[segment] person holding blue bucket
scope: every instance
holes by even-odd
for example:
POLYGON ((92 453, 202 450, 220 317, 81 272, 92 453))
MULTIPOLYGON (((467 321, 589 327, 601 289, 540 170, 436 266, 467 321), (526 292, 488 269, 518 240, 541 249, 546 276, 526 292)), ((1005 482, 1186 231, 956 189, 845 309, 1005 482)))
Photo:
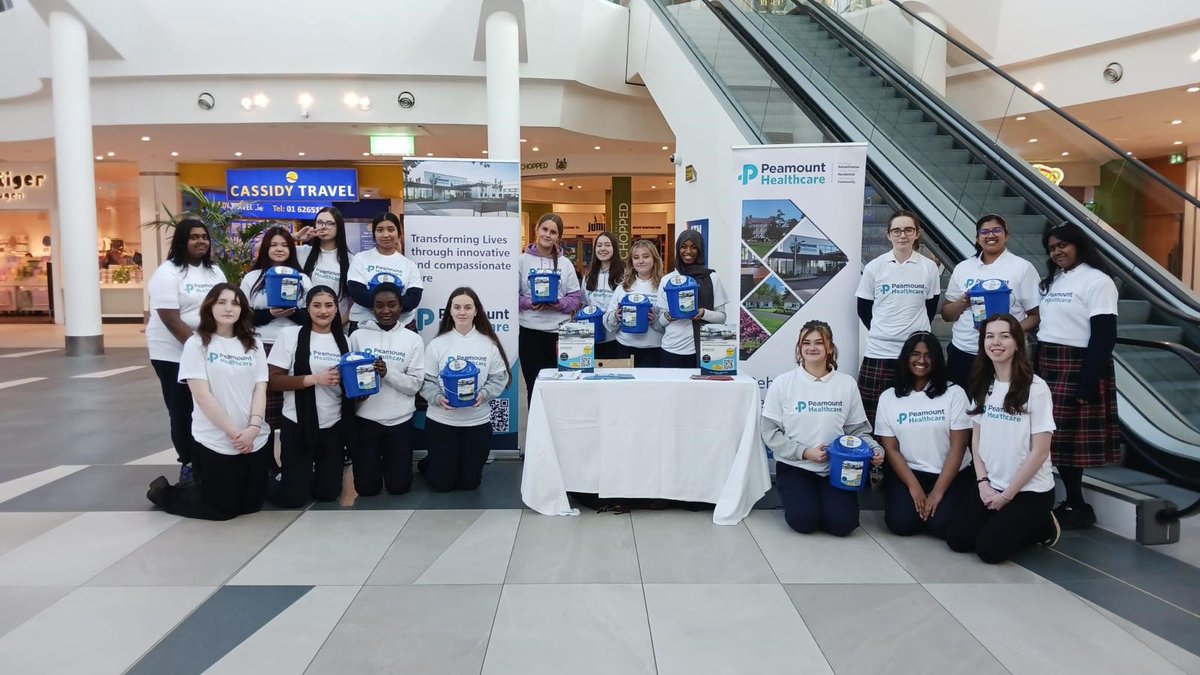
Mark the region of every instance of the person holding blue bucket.
POLYGON ((1007 250, 1008 226, 1001 216, 989 213, 976 220, 976 255, 961 262, 954 269, 944 294, 942 318, 953 323, 952 342, 948 349, 947 360, 950 380, 966 390, 972 365, 977 355, 979 324, 988 314, 977 315, 972 309, 973 301, 978 304, 983 298, 973 299, 971 290, 985 281, 998 280, 1009 288, 1010 296, 1005 313, 1010 313, 1020 321, 1024 334, 1034 330, 1038 327, 1040 297, 1037 272, 1031 263, 1007 250))
POLYGON ((859 505, 856 490, 864 485, 870 467, 883 464, 884 450, 870 435, 871 431, 854 378, 837 371, 837 349, 828 323, 813 320, 802 325, 795 351, 797 368, 781 375, 770 384, 762 410, 762 439, 776 458, 776 488, 783 504, 785 521, 795 531, 807 534, 820 530, 835 536, 848 536, 859 526, 859 505), (831 473, 831 457, 837 453, 837 471, 831 473))
POLYGON ((942 346, 930 331, 920 331, 911 335, 903 344, 896 364, 893 385, 880 395, 873 433, 887 453, 884 468, 885 524, 893 534, 907 537, 924 531, 944 539, 949 516, 958 508, 959 500, 971 490, 970 456, 966 449, 972 424, 966 413, 968 402, 964 389, 948 382, 942 346))
POLYGON ((350 252, 346 235, 344 219, 338 208, 330 206, 319 209, 314 218, 313 224, 297 231, 296 238, 298 242, 315 242, 315 245, 303 244, 297 246, 297 257, 301 264, 301 271, 312 279, 314 283, 328 286, 336 291, 339 298, 339 309, 343 325, 348 323, 351 300, 347 285, 349 269, 355 256, 350 252))
POLYGON ((557 366, 557 332, 559 325, 572 319, 583 302, 583 295, 574 266, 561 250, 560 243, 564 228, 563 220, 557 214, 549 213, 539 218, 534 230, 534 241, 522 254, 519 261, 519 319, 518 356, 529 402, 539 371, 557 366))
POLYGON ((402 254, 403 240, 403 227, 401 218, 389 211, 376 215, 371 224, 371 232, 375 242, 375 248, 361 252, 354 258, 349 273, 347 287, 354 302, 350 310, 349 332, 353 333, 358 323, 372 319, 373 304, 371 289, 378 283, 377 278, 381 275, 399 288, 402 294, 401 314, 398 319, 400 326, 407 326, 412 320, 423 293, 423 284, 421 272, 414 262, 402 254))
POLYGON ((360 496, 375 496, 385 487, 389 494, 398 495, 408 493, 412 486, 413 424, 412 418, 415 411, 415 396, 420 390, 424 377, 425 362, 423 341, 416 333, 398 324, 402 311, 401 290, 394 284, 384 283, 375 287, 372 292, 375 320, 362 322, 350 338, 349 344, 353 351, 367 353, 375 357, 374 367, 381 381, 379 392, 357 402, 356 425, 357 439, 350 449, 355 489, 360 496))
POLYGON ((724 309, 727 302, 725 291, 715 271, 706 266, 705 242, 700 232, 691 229, 682 231, 676 242, 675 269, 662 279, 657 300, 658 317, 664 328, 662 343, 661 363, 662 367, 698 369, 700 330, 702 323, 724 324, 726 317, 724 309))
POLYGON ((645 239, 639 239, 630 248, 630 264, 626 269, 624 281, 616 288, 605 317, 605 328, 617 332, 618 358, 627 358, 632 356, 636 367, 660 367, 664 324, 658 321, 658 313, 655 307, 663 274, 663 262, 654 243, 645 239))
POLYGON ((1001 563, 1034 543, 1053 547, 1062 533, 1053 513, 1055 481, 1051 470, 1051 438, 1055 430, 1052 396, 1046 381, 1034 374, 1026 353, 1026 341, 1020 322, 1009 313, 990 316, 978 336, 978 355, 967 392, 971 403, 973 467, 978 490, 964 498, 947 523, 946 542, 955 552, 974 552, 985 563, 1001 563))
POLYGON ((508 384, 509 372, 507 356, 475 291, 468 287, 460 287, 450 293, 436 335, 425 348, 425 372, 421 393, 429 403, 424 424, 429 455, 418 464, 431 489, 437 492, 478 489, 492 443, 491 400, 500 395, 508 384))
POLYGON ((625 266, 624 261, 617 255, 616 242, 612 234, 602 231, 594 239, 591 258, 583 284, 586 303, 579 311, 576 317, 577 321, 591 321, 598 324, 596 336, 595 355, 597 359, 618 358, 616 337, 616 333, 605 329, 603 323, 603 315, 607 312, 616 288, 624 280, 625 266), (599 314, 599 321, 594 317, 599 314))
POLYGON ((341 490, 345 451, 354 417, 353 402, 343 396, 339 366, 342 355, 351 351, 342 329, 336 293, 329 286, 319 285, 311 289, 305 299, 309 320, 307 325, 282 331, 268 359, 270 370, 270 388, 284 392, 283 419, 281 430, 281 471, 269 480, 268 497, 277 505, 287 508, 299 508, 312 499, 324 502, 337 500, 341 490))

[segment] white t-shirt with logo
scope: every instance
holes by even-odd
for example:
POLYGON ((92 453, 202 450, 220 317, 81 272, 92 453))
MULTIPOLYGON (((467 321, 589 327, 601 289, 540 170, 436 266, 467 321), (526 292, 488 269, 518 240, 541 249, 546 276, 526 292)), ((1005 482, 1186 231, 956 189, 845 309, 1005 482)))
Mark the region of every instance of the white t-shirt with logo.
POLYGON ((620 303, 627 295, 636 294, 641 294, 646 297, 651 307, 656 313, 662 311, 656 307, 658 294, 657 290, 651 280, 644 280, 635 276, 630 290, 626 291, 623 283, 618 285, 614 292, 604 317, 604 323, 607 330, 616 332, 618 342, 628 347, 641 348, 652 348, 661 346, 663 338, 663 326, 658 320, 652 320, 648 322, 649 327, 645 333, 630 333, 619 330, 620 322, 620 303))
MULTIPOLYGON (((761 414, 780 425, 790 439, 798 443, 802 455, 804 449, 828 444, 844 433, 847 426, 868 422, 856 381, 852 377, 836 370, 817 380, 802 367, 797 367, 774 380, 769 386, 761 414)), ((799 458, 783 458, 776 455, 778 461, 823 475, 829 475, 829 463, 812 461, 799 458)))
MULTIPOLYGON (((609 287, 610 271, 601 269, 597 275, 597 288, 594 290, 585 290, 586 300, 585 305, 593 305, 599 308, 602 312, 606 312, 611 302, 614 290, 609 287)), ((614 332, 606 328, 605 333, 605 338, 602 342, 608 342, 616 339, 614 332)))
MULTIPOLYGON (((310 341, 310 373, 315 374, 339 364, 341 356, 338 345, 332 333, 324 334, 313 332, 310 341)), ((342 393, 340 385, 319 385, 314 385, 319 428, 324 429, 330 428, 340 420, 342 393)), ((287 369, 289 375, 295 375, 294 363, 299 331, 302 329, 298 326, 281 331, 267 361, 269 365, 287 369)), ((284 391, 283 416, 294 423, 298 421, 294 391, 284 391)))
MULTIPOLYGON (((951 447, 950 432, 954 430, 971 430, 971 421, 966 412, 969 408, 966 393, 958 385, 950 384, 947 391, 932 400, 924 391, 915 391, 904 397, 897 397, 894 387, 888 389, 880 395, 874 427, 875 435, 895 437, 901 453, 912 470, 940 474, 951 447)), ((970 451, 964 454, 960 470, 970 464, 970 451)))
POLYGON ((925 304, 927 300, 937 297, 940 291, 940 275, 936 264, 927 257, 915 251, 903 262, 897 261, 893 252, 889 251, 866 264, 856 294, 858 298, 873 301, 871 324, 867 337, 865 357, 879 359, 896 359, 899 355, 903 344, 913 332, 930 330, 930 323, 925 304))
MULTIPOLYGON (((1032 263, 1006 250, 989 265, 984 265, 978 256, 973 256, 959 263, 953 271, 945 292, 945 299, 951 302, 959 300, 965 296, 968 289, 981 280, 998 279, 1005 281, 1012 290, 1010 297, 1010 313, 1019 321, 1025 320, 1030 310, 1039 306, 1041 294, 1038 287, 1039 279, 1032 263)), ((953 345, 961 351, 974 355, 978 352, 978 331, 975 327, 972 313, 968 307, 953 325, 953 345)))
POLYGON ((176 309, 185 325, 194 331, 199 325, 201 303, 215 285, 226 281, 224 274, 216 264, 211 267, 185 265, 181 267, 167 260, 159 266, 150 279, 148 286, 150 317, 145 332, 150 360, 179 362, 183 346, 170 331, 158 314, 158 309, 176 309))
MULTIPOLYGON (((243 278, 239 288, 247 295, 252 309, 269 309, 265 282, 260 289, 252 294, 251 292, 263 274, 263 270, 250 270, 243 278)), ((269 323, 256 327, 259 337, 264 344, 273 344, 281 330, 299 325, 289 317, 275 317, 269 323)), ((303 308, 306 294, 313 284, 309 276, 301 273, 300 291, 301 295, 298 307, 303 308)))
POLYGON ((1046 294, 1042 295, 1038 339, 1043 342, 1074 347, 1086 347, 1091 335, 1090 319, 1095 316, 1106 315, 1118 315, 1118 292, 1114 282, 1108 275, 1084 263, 1080 263, 1070 271, 1057 272, 1046 294))
MULTIPOLYGON (((327 250, 305 244, 297 246, 297 257, 302 269, 306 266, 308 258, 314 250, 318 252, 318 257, 310 277, 314 285, 323 285, 329 287, 337 294, 341 295, 341 272, 336 249, 327 250)), ((344 314, 349 312, 352 301, 348 296, 339 298, 339 311, 344 314)), ((351 266, 356 256, 348 252, 348 262, 351 266)))
MULTIPOLYGON (((582 290, 579 279, 571 260, 561 255, 556 259, 537 256, 524 251, 519 258, 519 294, 524 297, 531 297, 529 282, 529 270, 552 271, 557 267, 559 273, 558 300, 570 293, 582 290)), ((532 309, 520 309, 518 318, 520 327, 554 333, 562 322, 574 319, 571 315, 551 309, 536 310, 532 309)))
MULTIPOLYGON (((1026 408, 1028 412, 1012 415, 1003 410, 1003 402, 1010 383, 995 381, 986 399, 984 412, 971 417, 972 422, 980 427, 980 442, 976 452, 985 465, 990 484, 996 490, 1003 491, 1011 484, 1020 466, 1031 453, 1031 434, 1055 431, 1051 394, 1048 386, 1042 378, 1034 375, 1026 408)), ((1020 491, 1044 492, 1055 489, 1051 468, 1051 460, 1049 454, 1037 472, 1020 491)))
MULTIPOLYGON (((204 380, 216 401, 239 429, 249 427, 255 387, 259 383, 266 383, 268 379, 267 360, 262 343, 256 340, 255 350, 247 352, 239 339, 213 335, 206 349, 199 336, 193 336, 183 345, 179 371, 179 381, 204 380)), ((195 440, 210 450, 225 455, 240 455, 227 434, 207 417, 200 406, 195 405, 192 414, 192 434, 195 440)), ((253 449, 257 451, 264 446, 270 435, 270 427, 263 422, 253 443, 253 449)))
MULTIPOLYGON (((376 274, 387 273, 395 276, 401 281, 405 292, 410 288, 424 288, 420 270, 413 261, 398 252, 383 256, 375 247, 367 251, 360 252, 351 263, 347 280, 369 285, 370 281, 376 274)), ((350 321, 361 322, 374 319, 373 310, 353 302, 350 312, 350 321)), ((412 320, 416 310, 415 308, 399 316, 398 324, 404 326, 412 320)))
MULTIPOLYGON (((691 319, 681 320, 668 320, 666 289, 673 278, 688 278, 677 271, 671 271, 660 282, 660 291, 655 304, 655 310, 662 321, 666 323, 661 346, 665 351, 680 355, 695 354, 696 348, 691 319)), ((724 309, 728 298, 715 272, 709 276, 713 286, 714 301, 712 310, 706 310, 700 321, 704 323, 723 323, 725 319, 724 309)))

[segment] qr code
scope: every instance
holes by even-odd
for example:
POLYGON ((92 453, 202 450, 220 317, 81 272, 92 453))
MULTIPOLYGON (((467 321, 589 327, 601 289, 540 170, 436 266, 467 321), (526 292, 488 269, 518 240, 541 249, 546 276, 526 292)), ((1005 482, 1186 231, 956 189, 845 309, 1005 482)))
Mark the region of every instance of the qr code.
POLYGON ((491 423, 493 433, 506 433, 510 430, 509 410, 509 400, 506 398, 498 398, 490 401, 491 411, 491 423))

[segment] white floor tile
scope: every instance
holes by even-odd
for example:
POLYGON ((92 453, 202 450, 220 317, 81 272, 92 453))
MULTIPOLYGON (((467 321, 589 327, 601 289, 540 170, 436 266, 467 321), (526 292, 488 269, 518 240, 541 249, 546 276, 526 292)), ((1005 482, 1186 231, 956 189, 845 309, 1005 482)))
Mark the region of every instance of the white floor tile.
POLYGON ((4 635, 53 604, 72 591, 76 587, 0 587, 0 636, 4 635))
POLYGON ((151 454, 141 458, 127 462, 128 465, 178 465, 178 455, 173 446, 165 450, 151 454))
POLYGON ((528 511, 523 513, 507 576, 507 583, 637 583, 641 580, 630 515, 584 513, 574 518, 546 516, 528 511))
POLYGON ((55 528, 78 515, 77 513, 55 512, 13 512, 9 513, 0 513, 0 555, 5 553, 55 528))
POLYGON ((449 509, 445 510, 419 510, 414 512, 369 578, 367 585, 404 585, 411 584, 484 513, 480 510, 449 509))
POLYGON ((521 510, 487 510, 459 536, 416 580, 415 584, 499 584, 504 582, 521 516, 521 510))
POLYGON ((755 541, 743 524, 735 526, 719 526, 712 523, 710 514, 678 511, 644 512, 635 510, 632 515, 636 546, 643 582, 648 583, 761 583, 776 582, 775 576, 755 541))
POLYGON ((781 511, 756 510, 744 521, 781 583, 912 583, 914 579, 874 539, 860 527, 847 537, 834 537, 823 533, 799 534, 788 527, 781 511))

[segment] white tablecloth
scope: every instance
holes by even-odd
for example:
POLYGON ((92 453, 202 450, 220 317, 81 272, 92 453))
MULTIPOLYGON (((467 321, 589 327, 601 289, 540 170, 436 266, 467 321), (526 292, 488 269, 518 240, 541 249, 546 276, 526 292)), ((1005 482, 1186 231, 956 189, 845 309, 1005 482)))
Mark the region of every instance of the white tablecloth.
POLYGON ((715 503, 713 522, 727 526, 740 522, 771 486, 767 460, 760 437, 760 399, 756 380, 741 374, 732 381, 699 381, 690 379, 691 369, 607 369, 601 373, 634 373, 635 380, 588 381, 537 380, 529 410, 522 483, 522 499, 530 508, 545 515, 578 515, 568 502, 566 491, 597 493, 602 497, 654 498, 715 503))

